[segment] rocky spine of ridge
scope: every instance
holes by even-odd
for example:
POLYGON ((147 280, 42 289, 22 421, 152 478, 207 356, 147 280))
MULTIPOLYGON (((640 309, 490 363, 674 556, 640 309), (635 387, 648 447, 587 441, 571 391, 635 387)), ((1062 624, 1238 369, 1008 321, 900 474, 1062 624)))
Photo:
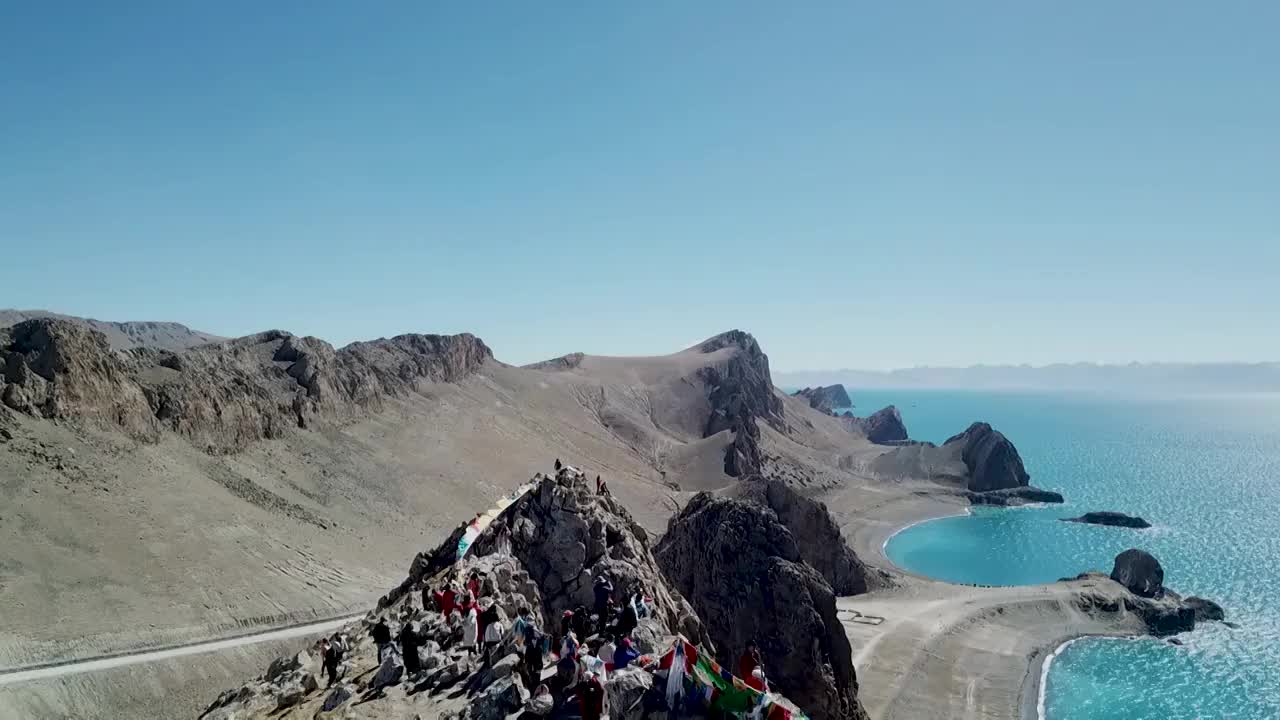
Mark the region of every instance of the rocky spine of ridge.
POLYGON ((823 576, 837 596, 847 596, 867 592, 869 571, 846 542, 838 526, 823 503, 804 496, 783 481, 771 479, 755 482, 749 482, 739 486, 737 497, 757 503, 772 510, 783 525, 791 532, 803 560, 823 576))
POLYGON ((709 437, 728 429, 734 434, 734 441, 725 451, 724 472, 733 477, 747 477, 760 475, 764 468, 764 455, 760 446, 760 431, 757 421, 763 419, 780 431, 784 429, 782 401, 774 392, 767 358, 752 335, 739 330, 733 330, 707 340, 697 349, 704 354, 711 354, 728 347, 734 347, 738 350, 724 363, 703 368, 697 373, 708 389, 708 400, 712 408, 702 437, 709 437))
POLYGON ((852 431, 860 432, 866 436, 869 441, 879 444, 900 444, 909 442, 909 437, 905 424, 899 411, 894 405, 890 405, 865 418, 856 417, 852 413, 847 412, 840 416, 845 425, 852 431))
POLYGON ((983 422, 976 422, 964 431, 948 439, 944 444, 944 448, 960 447, 961 451, 960 457, 968 471, 968 490, 979 492, 1029 486, 1029 476, 1015 447, 1004 435, 983 422))
POLYGON ((852 407, 852 401, 845 387, 841 384, 828 385, 830 386, 807 387, 792 394, 793 397, 798 397, 807 401, 812 408, 828 414, 834 414, 835 408, 843 408, 852 407))
POLYGON ((858 686, 848 639, 836 614, 835 595, 823 574, 805 562, 797 540, 775 511, 761 504, 699 492, 671 522, 655 551, 665 576, 692 602, 717 648, 717 661, 732 669, 749 640, 757 641, 761 650, 764 669, 772 687, 780 690, 815 720, 864 720, 867 716, 857 697, 858 686))
POLYGON ((155 441, 162 429, 173 431, 209 452, 234 452, 259 439, 279 437, 288 429, 344 422, 364 412, 380 410, 387 397, 403 397, 425 382, 453 382, 472 374, 493 355, 481 340, 470 335, 411 335, 351 344, 339 350, 320 340, 274 330, 218 344, 201 346, 178 353, 147 348, 122 353, 112 350, 102 334, 83 325, 57 318, 30 319, 0 332, 0 355, 4 361, 4 385, 0 390, 0 402, 32 417, 56 419, 84 418, 121 429, 138 440, 155 441))
MULTIPOLYGON (((702 625, 691 607, 660 571, 645 532, 614 499, 593 493, 585 474, 567 465, 551 476, 536 474, 527 493, 505 508, 471 545, 464 559, 457 560, 457 542, 467 525, 435 548, 418 554, 405 581, 381 599, 375 611, 341 631, 351 639, 349 666, 341 682, 330 689, 319 689, 320 665, 317 644, 274 661, 265 672, 243 686, 225 691, 204 711, 203 720, 245 720, 278 717, 287 712, 289 717, 395 718, 419 716, 455 720, 503 720, 530 706, 530 698, 516 674, 521 664, 513 638, 508 637, 497 646, 491 668, 485 668, 448 640, 455 632, 437 610, 422 607, 423 594, 477 573, 482 604, 493 600, 500 620, 509 629, 519 607, 529 607, 543 633, 557 633, 562 610, 593 605, 592 579, 607 573, 619 594, 639 586, 653 601, 653 615, 642 619, 631 636, 638 652, 657 656, 666 650, 678 632, 709 647, 702 625), (410 679, 397 655, 380 661, 369 635, 378 618, 387 618, 393 636, 406 624, 416 625, 424 641, 418 651, 422 674, 410 679)), ((636 669, 609 674, 606 690, 610 698, 627 697, 626 708, 653 682, 651 673, 636 669)), ((617 718, 638 717, 615 710, 617 718)))

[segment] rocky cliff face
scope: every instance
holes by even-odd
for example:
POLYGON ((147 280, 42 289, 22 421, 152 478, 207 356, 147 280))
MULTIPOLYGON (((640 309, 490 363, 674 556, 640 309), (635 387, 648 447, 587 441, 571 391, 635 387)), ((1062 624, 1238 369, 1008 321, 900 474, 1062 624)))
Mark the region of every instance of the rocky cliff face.
POLYGON ((0 402, 15 411, 39 418, 63 420, 81 417, 120 428, 138 439, 151 440, 157 439, 160 426, 150 409, 146 397, 132 375, 126 359, 111 349, 103 335, 80 324, 60 319, 43 318, 24 321, 0 332, 0 356, 3 360, 3 378, 0 382, 0 402))
POLYGON ((707 340, 698 349, 706 355, 730 347, 738 350, 724 363, 704 368, 697 373, 708 389, 708 399, 712 409, 707 421, 703 437, 709 437, 725 430, 733 431, 734 442, 725 452, 724 467, 726 474, 735 477, 747 477, 760 474, 765 463, 760 447, 760 432, 756 421, 764 420, 780 430, 784 427, 782 401, 774 393, 767 357, 751 335, 739 330, 733 330, 707 340))
POLYGON ((823 503, 804 496, 783 482, 775 480, 748 483, 740 487, 739 497, 758 503, 774 512, 778 519, 792 533, 802 560, 821 574, 838 597, 864 593, 868 588, 868 570, 846 542, 839 528, 823 503))
POLYGON ((272 331, 177 353, 143 347, 123 354, 112 350, 101 333, 69 321, 43 318, 26 321, 0 332, 0 347, 5 363, 5 386, 0 389, 0 400, 13 409, 39 418, 84 418, 119 427, 140 440, 156 440, 162 427, 184 436, 210 452, 235 451, 258 439, 278 437, 290 428, 308 428, 325 423, 340 423, 367 411, 379 410, 386 398, 406 395, 425 382, 454 382, 476 371, 492 354, 475 336, 402 335, 394 338, 353 344, 337 351, 321 340, 272 331))
POLYGON ((808 401, 811 407, 825 413, 833 413, 835 408, 852 407, 852 401, 842 383, 819 387, 807 387, 794 393, 793 396, 802 398, 808 401))
POLYGON ((841 416, 847 427, 856 432, 862 432, 872 443, 889 444, 906 442, 909 438, 906 428, 900 413, 896 406, 890 405, 865 418, 858 418, 847 412, 841 416))
POLYGON ((961 448, 960 456, 968 471, 968 490, 980 492, 1025 486, 1029 485, 1029 476, 1015 447, 1006 437, 986 423, 976 422, 963 432, 948 439, 944 444, 944 449, 961 448))
POLYGON ((718 662, 732 669, 749 640, 757 641, 762 651, 764 670, 773 687, 778 688, 815 720, 867 718, 857 698, 857 683, 847 636, 836 615, 835 596, 823 575, 805 562, 795 538, 773 510, 758 504, 700 493, 672 520, 655 553, 665 575, 691 601, 715 643, 718 662))

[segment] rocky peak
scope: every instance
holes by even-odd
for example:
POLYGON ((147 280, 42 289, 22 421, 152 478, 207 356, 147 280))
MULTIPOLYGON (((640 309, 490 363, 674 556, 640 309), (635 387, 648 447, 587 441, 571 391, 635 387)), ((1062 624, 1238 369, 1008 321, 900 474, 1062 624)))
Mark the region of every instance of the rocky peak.
POLYGON ((881 444, 893 444, 907 442, 909 438, 905 424, 898 409, 894 405, 890 405, 865 418, 859 418, 848 412, 841 416, 847 427, 851 430, 863 433, 871 442, 881 444))
POLYGON ((857 698, 857 683, 847 636, 836 615, 835 596, 824 575, 806 563, 795 537, 770 506, 699 492, 671 522, 655 553, 665 575, 693 604, 718 650, 717 661, 732 669, 750 639, 759 643, 765 672, 770 681, 815 720, 867 718, 857 698))
POLYGON ((820 387, 807 387, 794 393, 792 397, 798 397, 806 400, 812 408, 828 414, 833 413, 834 409, 840 407, 852 407, 852 401, 842 383, 820 387))
POLYGON ((760 447, 758 420, 762 419, 783 431, 783 406, 780 398, 775 394, 769 370, 768 359, 750 334, 735 329, 708 340, 698 347, 702 353, 712 353, 728 347, 735 347, 740 350, 722 362, 701 369, 698 375, 707 388, 711 412, 705 426, 704 437, 709 437, 725 430, 733 431, 734 441, 725 451, 724 467, 726 474, 736 477, 760 475, 765 462, 760 447))
POLYGON ((951 437, 944 443, 944 447, 961 447, 961 458, 968 470, 968 489, 980 492, 1029 485, 1029 476, 1015 447, 1005 436, 984 422, 975 422, 963 432, 951 437))

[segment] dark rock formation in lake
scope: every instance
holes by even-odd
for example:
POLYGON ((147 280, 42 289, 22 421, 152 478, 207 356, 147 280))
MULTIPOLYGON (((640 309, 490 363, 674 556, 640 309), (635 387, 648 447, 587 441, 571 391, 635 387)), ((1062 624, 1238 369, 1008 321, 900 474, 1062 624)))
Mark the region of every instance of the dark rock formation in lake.
POLYGON ((1225 612, 1221 606, 1216 602, 1195 596, 1191 596, 1186 598, 1183 603, 1192 609, 1195 615, 1197 622, 1204 621, 1223 621, 1225 618, 1225 612))
POLYGON ((1028 486, 983 492, 965 491, 965 495, 973 505, 1011 506, 1018 506, 1036 503, 1052 503, 1059 504, 1064 502, 1064 497, 1058 492, 1028 486))
POLYGON ((794 536, 772 509, 754 503, 699 492, 671 522, 656 549, 657 560, 668 580, 692 603, 717 648, 717 660, 730 669, 750 639, 758 642, 768 680, 815 720, 864 720, 867 716, 857 697, 858 687, 848 639, 836 612, 834 592, 822 574, 806 563, 794 536))
POLYGON ((1131 548, 1118 555, 1115 559, 1111 578, 1123 585, 1135 594, 1144 597, 1159 597, 1163 592, 1164 571, 1158 560, 1148 552, 1139 549, 1131 548))
POLYGON ((1100 525, 1141 529, 1151 528, 1151 524, 1141 517, 1127 515, 1120 512, 1102 511, 1088 512, 1078 517, 1072 518, 1060 518, 1064 522, 1069 522, 1100 525))
MULTIPOLYGON (((1119 554, 1115 559, 1110 579, 1120 584, 1127 592, 1121 597, 1088 594, 1080 596, 1078 603, 1082 609, 1110 613, 1124 611, 1132 613, 1141 619, 1151 634, 1162 637, 1192 630, 1199 621, 1224 621, 1225 611, 1215 602, 1197 597, 1183 598, 1177 593, 1163 586, 1164 572, 1158 560, 1146 552, 1138 549, 1129 549, 1119 554)), ((1075 578, 1102 577, 1102 573, 1085 573, 1075 578)))
POLYGON ((865 418, 856 417, 847 411, 840 417, 851 431, 863 433, 871 442, 881 444, 892 444, 903 443, 909 440, 908 433, 899 411, 896 406, 890 405, 865 418))
POLYGON ((807 400, 811 407, 825 413, 832 414, 835 408, 841 408, 852 407, 852 402, 843 384, 836 384, 822 387, 807 387, 794 393, 793 396, 807 400))
POLYGON ((950 438, 944 443, 943 448, 957 447, 961 449, 961 458, 968 471, 968 489, 978 492, 1025 486, 1029 485, 1029 476, 1015 447, 1004 435, 983 422, 975 422, 965 431, 950 438))

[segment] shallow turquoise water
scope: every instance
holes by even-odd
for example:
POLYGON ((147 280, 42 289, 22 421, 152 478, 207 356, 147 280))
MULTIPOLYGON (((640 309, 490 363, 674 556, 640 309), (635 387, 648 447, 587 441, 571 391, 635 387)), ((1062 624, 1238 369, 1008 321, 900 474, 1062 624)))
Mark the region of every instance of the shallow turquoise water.
POLYGON ((852 393, 860 413, 891 403, 898 404, 913 438, 940 442, 976 419, 989 421, 1015 442, 1036 485, 1062 492, 1069 501, 1064 506, 1012 509, 976 508, 972 515, 929 521, 892 537, 885 550, 894 563, 921 574, 954 582, 1007 585, 1046 582, 1091 569, 1109 570, 1115 554, 1128 547, 1143 547, 1161 559, 1169 588, 1219 600, 1240 630, 1210 623, 1183 637, 1182 648, 1155 640, 1082 640, 1067 647, 1052 664, 1046 686, 1047 720, 1242 718, 1253 720, 1280 718, 1280 396, 1156 399, 982 392, 871 391, 852 393), (1058 520, 1090 510, 1115 510, 1141 515, 1156 526, 1142 531, 1063 523, 1058 520))

